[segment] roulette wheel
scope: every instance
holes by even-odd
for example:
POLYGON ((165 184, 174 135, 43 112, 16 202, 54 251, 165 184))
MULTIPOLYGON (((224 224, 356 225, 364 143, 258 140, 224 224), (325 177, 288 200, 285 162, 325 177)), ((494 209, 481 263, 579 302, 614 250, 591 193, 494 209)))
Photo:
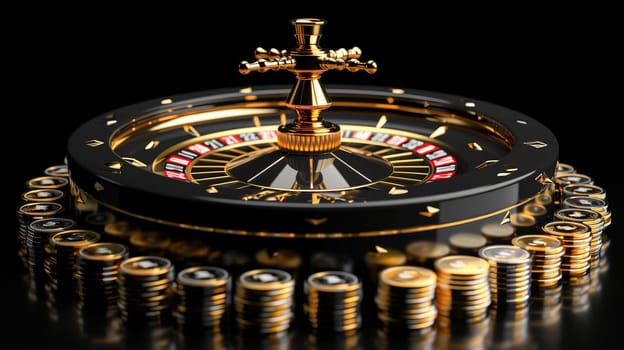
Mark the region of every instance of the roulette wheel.
MULTIPOLYGON (((358 49, 325 50, 319 43, 324 20, 304 18, 293 21, 297 45, 291 50, 256 50, 254 60, 240 62, 239 72, 272 74, 279 69, 295 76, 294 84, 228 88, 175 95, 133 104, 103 113, 77 127, 67 141, 68 196, 74 200, 66 206, 77 220, 89 223, 92 214, 108 213, 140 224, 146 230, 167 231, 170 239, 196 239, 223 253, 242 248, 252 254, 260 248, 268 248, 271 253, 252 256, 256 265, 269 265, 285 255, 288 261, 279 265, 289 272, 283 279, 301 280, 316 267, 299 265, 300 259, 308 262, 314 253, 343 254, 355 263, 350 272, 356 272, 365 284, 365 296, 374 292, 375 269, 396 258, 402 266, 407 244, 427 239, 445 243, 457 233, 479 233, 495 224, 522 233, 540 228, 563 202, 563 183, 557 177, 569 169, 559 161, 559 142, 552 131, 533 117, 494 103, 446 93, 380 86, 323 84, 321 74, 335 69, 347 74, 375 73, 378 65, 358 49)), ((260 289, 250 282, 234 307, 253 305, 260 289)), ((441 331, 435 339, 424 336, 415 340, 455 346, 454 340, 441 331)), ((252 324, 264 331, 268 316, 258 316, 252 324)), ((594 208, 607 215, 606 201, 594 208)), ((160 242, 153 255, 166 254, 160 242)), ((135 305, 124 304, 124 312, 130 313, 135 305)), ((388 283, 392 293, 405 293, 388 283)), ((475 327, 477 339, 486 334, 475 327)), ((168 283, 172 281, 171 270, 166 271, 168 283)), ((432 322, 430 306, 426 325, 432 322)), ((275 303, 273 295, 261 296, 275 303)), ((251 328, 247 319, 238 322, 251 328)), ((285 323, 277 322, 281 331, 285 323)))

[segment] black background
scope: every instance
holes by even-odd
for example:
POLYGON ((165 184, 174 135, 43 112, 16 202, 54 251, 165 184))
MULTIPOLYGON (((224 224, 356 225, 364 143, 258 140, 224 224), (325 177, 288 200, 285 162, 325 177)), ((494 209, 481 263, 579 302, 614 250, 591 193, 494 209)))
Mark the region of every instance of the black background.
MULTIPOLYGON (((140 101, 194 91, 218 88, 294 82, 292 75, 284 71, 242 76, 236 68, 241 60, 252 60, 255 47, 286 49, 295 46, 290 18, 316 17, 328 20, 320 46, 327 49, 361 47, 363 60, 374 59, 380 68, 376 74, 340 72, 326 72, 323 77, 324 83, 379 85, 445 92, 499 104, 522 112, 540 121, 555 132, 560 144, 560 160, 593 177, 597 184, 606 188, 614 219, 611 231, 616 231, 622 184, 620 177, 622 128, 617 125, 621 119, 622 83, 621 27, 615 18, 615 9, 594 6, 547 8, 543 6, 508 4, 503 7, 459 7, 447 3, 398 5, 386 2, 368 6, 364 4, 345 4, 348 10, 338 11, 331 3, 307 4, 298 7, 278 2, 260 2, 250 5, 232 2, 206 5, 152 5, 138 10, 93 4, 89 7, 35 6, 15 12, 18 24, 6 31, 4 77, 4 108, 3 166, 8 177, 10 193, 4 201, 7 225, 13 222, 17 195, 22 192, 25 180, 40 174, 45 167, 63 162, 66 139, 75 128, 89 119, 116 108, 140 101)), ((621 304, 618 278, 622 259, 616 258, 611 266, 614 277, 604 297, 604 314, 594 319, 582 345, 617 339, 614 323, 603 322, 619 314, 621 304)), ((4 337, 10 343, 17 342, 28 348, 55 335, 27 327, 30 321, 15 302, 7 318, 16 320, 4 337)), ((16 284, 13 251, 5 252, 9 290, 16 284)), ((619 256, 617 240, 612 248, 612 256, 619 256)))

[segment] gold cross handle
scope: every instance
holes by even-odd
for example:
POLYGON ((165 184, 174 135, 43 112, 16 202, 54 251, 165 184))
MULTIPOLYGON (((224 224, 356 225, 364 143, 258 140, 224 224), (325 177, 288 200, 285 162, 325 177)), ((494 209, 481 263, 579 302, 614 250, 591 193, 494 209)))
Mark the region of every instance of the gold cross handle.
POLYGON ((268 51, 260 47, 255 50, 255 62, 242 61, 239 65, 240 73, 247 74, 253 71, 264 72, 271 70, 286 70, 295 74, 297 81, 286 100, 287 107, 296 110, 297 118, 294 122, 278 127, 278 146, 283 150, 299 153, 321 153, 330 152, 340 147, 340 126, 321 119, 320 112, 331 106, 331 100, 320 80, 321 75, 328 70, 346 70, 351 72, 364 71, 371 74, 377 71, 377 66, 374 61, 360 62, 361 51, 357 46, 351 49, 325 50, 318 45, 322 34, 322 25, 327 24, 325 20, 310 18, 295 19, 291 22, 295 28, 295 36, 298 45, 293 50, 280 50, 273 48, 268 51))

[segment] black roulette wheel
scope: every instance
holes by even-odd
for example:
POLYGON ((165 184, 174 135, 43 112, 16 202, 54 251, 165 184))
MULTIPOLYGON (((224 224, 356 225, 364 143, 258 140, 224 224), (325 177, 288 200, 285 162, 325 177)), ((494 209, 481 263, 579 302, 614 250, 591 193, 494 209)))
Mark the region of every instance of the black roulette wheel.
POLYGON ((331 69, 374 72, 376 64, 359 62, 360 49, 327 51, 317 46, 317 34, 323 23, 303 20, 295 25, 302 33, 298 47, 288 52, 257 52, 258 63, 242 63, 241 71, 291 70, 297 78, 296 86, 270 86, 204 91, 144 102, 117 109, 88 121, 73 133, 68 142, 68 162, 74 187, 102 205, 115 211, 152 222, 218 235, 318 240, 366 237, 404 236, 447 229, 458 230, 464 225, 489 219, 498 220, 530 201, 550 184, 555 172, 558 154, 558 143, 552 132, 535 119, 499 105, 442 93, 374 86, 323 86, 320 79, 322 72, 331 69))

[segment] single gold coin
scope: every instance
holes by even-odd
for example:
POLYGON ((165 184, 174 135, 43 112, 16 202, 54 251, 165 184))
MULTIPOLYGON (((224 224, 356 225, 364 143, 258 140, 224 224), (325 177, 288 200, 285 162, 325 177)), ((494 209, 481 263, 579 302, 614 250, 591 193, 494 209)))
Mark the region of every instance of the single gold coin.
POLYGON ((139 256, 135 257, 129 258, 121 262, 119 269, 121 273, 129 275, 142 276, 158 276, 166 274, 171 271, 173 266, 170 260, 162 257, 154 256, 139 256))
POLYGON ((475 275, 487 273, 489 270, 489 265, 487 261, 479 257, 464 255, 450 255, 437 259, 435 262, 435 269, 449 275, 475 275))
POLYGON ((440 242, 434 241, 425 240, 421 241, 414 241, 407 244, 405 248, 406 253, 412 258, 420 260, 433 259, 448 255, 450 252, 450 248, 448 244, 440 242))
POLYGON ((393 266, 385 269, 381 271, 379 277, 380 283, 394 287, 405 288, 418 288, 427 287, 436 284, 436 276, 435 272, 427 268, 415 266, 393 266))
POLYGON ((487 239, 482 235, 477 233, 465 232, 452 234, 449 238, 449 244, 454 247, 460 249, 477 249, 482 247, 487 244, 487 239))
POLYGON ((355 275, 351 273, 342 271, 322 271, 313 274, 308 277, 306 281, 305 287, 308 292, 312 290, 327 293, 349 292, 361 289, 361 284, 359 278, 355 275))
POLYGON ((556 237, 551 236, 543 234, 529 234, 531 235, 526 235, 515 237, 511 240, 511 244, 525 249, 529 251, 537 251, 542 252, 559 251, 564 249, 562 241, 556 237))
POLYGON ((510 264, 514 265, 519 264, 528 264, 531 260, 531 254, 526 249, 513 245, 490 245, 480 249, 478 253, 480 257, 498 264, 510 264))

